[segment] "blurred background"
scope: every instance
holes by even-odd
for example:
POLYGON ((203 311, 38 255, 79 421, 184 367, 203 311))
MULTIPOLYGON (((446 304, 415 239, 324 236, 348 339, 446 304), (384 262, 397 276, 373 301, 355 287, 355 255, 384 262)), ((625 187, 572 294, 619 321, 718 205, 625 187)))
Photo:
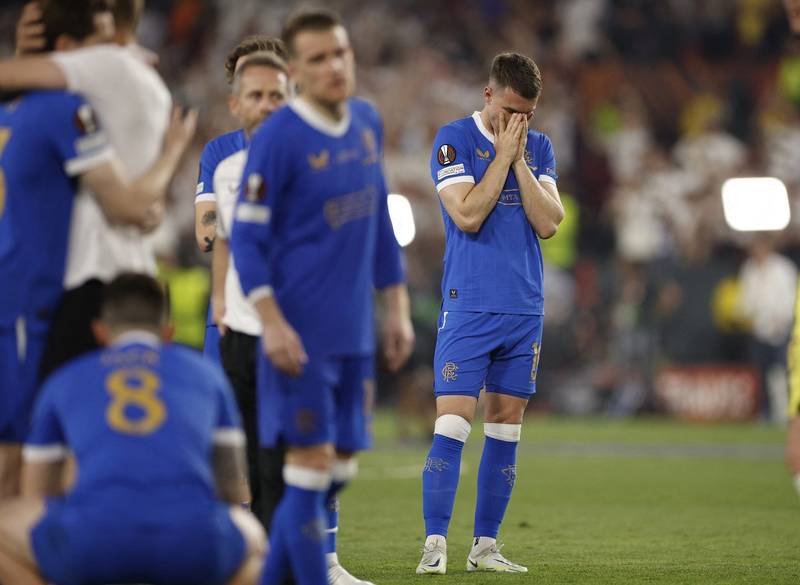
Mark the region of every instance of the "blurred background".
MULTIPOLYGON (((437 127, 480 108, 492 56, 508 49, 531 55, 542 69, 545 88, 532 127, 549 135, 554 145, 567 217, 556 237, 543 243, 545 259, 546 320, 537 396, 529 408, 541 411, 623 417, 660 412, 691 420, 751 420, 782 425, 786 417, 785 351, 793 321, 800 232, 800 40, 790 35, 780 0, 467 0, 459 2, 436 0, 339 0, 324 3, 340 11, 349 29, 358 64, 358 94, 376 102, 386 124, 386 166, 391 190, 410 199, 417 233, 406 249, 417 341, 415 356, 399 377, 381 376, 381 401, 398 406, 400 437, 428 437, 434 416, 431 367, 439 307, 443 232, 439 205, 427 165, 437 127), (786 186, 793 217, 787 229, 774 232, 738 232, 728 227, 722 209, 721 184, 730 177, 775 176, 786 186)), ((223 60, 244 35, 278 34, 282 20, 297 3, 278 1, 149 0, 139 31, 141 43, 159 54, 161 72, 177 100, 201 108, 200 131, 172 188, 170 215, 158 234, 163 276, 171 281, 179 339, 191 345, 202 345, 210 258, 197 250, 193 233, 193 204, 199 155, 206 141, 235 127, 227 110, 223 60)), ((14 27, 23 2, 0 2, 0 55, 13 54, 14 27)))

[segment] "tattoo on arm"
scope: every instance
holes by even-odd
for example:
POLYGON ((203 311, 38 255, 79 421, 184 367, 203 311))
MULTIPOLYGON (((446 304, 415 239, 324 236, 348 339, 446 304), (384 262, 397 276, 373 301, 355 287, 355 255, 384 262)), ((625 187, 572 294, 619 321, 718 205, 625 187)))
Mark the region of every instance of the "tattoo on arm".
POLYGON ((216 226, 216 222, 217 218, 216 211, 212 210, 209 210, 202 216, 201 221, 202 226, 216 226))

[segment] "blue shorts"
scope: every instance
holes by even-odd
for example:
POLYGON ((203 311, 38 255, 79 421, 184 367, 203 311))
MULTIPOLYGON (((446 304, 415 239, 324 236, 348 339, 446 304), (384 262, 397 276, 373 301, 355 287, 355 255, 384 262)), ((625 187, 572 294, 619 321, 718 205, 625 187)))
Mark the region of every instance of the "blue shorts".
POLYGON ((535 393, 536 381, 541 345, 543 317, 538 315, 526 315, 447 311, 440 315, 434 361, 435 395, 464 395, 478 397, 481 389, 528 399, 535 393))
POLYGON ((286 376, 277 371, 263 353, 259 351, 258 376, 258 411, 260 444, 264 447, 275 447, 281 440, 290 446, 310 446, 332 442, 339 451, 352 452, 369 449, 371 442, 371 426, 375 392, 374 356, 310 357, 302 375, 296 378, 286 376))
POLYGON ((203 355, 219 366, 221 369, 222 365, 220 351, 220 341, 221 337, 217 325, 211 324, 206 326, 203 350, 203 355))
MULTIPOLYGON (((218 501, 206 503, 177 517, 172 509, 164 509, 159 523, 129 520, 133 515, 112 509, 92 510, 55 498, 47 501, 45 516, 31 530, 31 542, 36 562, 47 581, 64 585, 82 585, 86 583, 146 583, 154 585, 221 585, 227 582, 243 561, 245 552, 244 538, 230 517, 228 506, 218 501)), ((154 518, 151 509, 147 517, 154 518)))
POLYGON ((24 334, 17 329, 16 325, 0 326, 0 442, 23 443, 28 435, 36 395, 38 371, 45 347, 48 323, 41 322, 25 323, 24 334))

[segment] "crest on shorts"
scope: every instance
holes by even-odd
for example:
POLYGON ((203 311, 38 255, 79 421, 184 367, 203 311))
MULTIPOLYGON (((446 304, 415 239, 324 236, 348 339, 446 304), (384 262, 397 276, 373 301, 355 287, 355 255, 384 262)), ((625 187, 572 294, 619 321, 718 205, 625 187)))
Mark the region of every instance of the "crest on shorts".
POLYGON ((452 145, 444 144, 439 147, 437 156, 439 164, 445 166, 451 164, 455 161, 457 155, 455 149, 452 145))
POLYGON ((446 362, 441 371, 444 382, 455 381, 458 376, 457 372, 459 368, 455 363, 451 362, 446 362))

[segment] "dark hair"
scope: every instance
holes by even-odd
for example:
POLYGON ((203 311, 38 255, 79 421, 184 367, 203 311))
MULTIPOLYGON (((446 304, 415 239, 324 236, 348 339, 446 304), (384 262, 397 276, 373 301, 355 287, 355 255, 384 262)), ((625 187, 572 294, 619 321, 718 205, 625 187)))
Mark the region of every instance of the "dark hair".
POLYGON ((116 28, 121 29, 127 29, 134 32, 138 26, 139 22, 144 6, 144 0, 113 0, 113 14, 116 28))
POLYGON ((100 13, 111 11, 111 6, 108 0, 39 0, 42 11, 42 21, 45 27, 45 50, 50 51, 55 50, 56 40, 60 35, 66 35, 78 41, 82 41, 95 33, 95 16, 100 13))
POLYGON ((325 31, 338 26, 342 26, 342 22, 339 16, 334 12, 324 8, 303 8, 291 14, 287 19, 284 25, 281 33, 281 37, 290 55, 293 54, 293 42, 299 33, 310 30, 313 31, 325 31))
POLYGON ((101 318, 110 326, 124 325, 151 328, 157 328, 167 319, 168 313, 167 295, 163 286, 155 279, 145 274, 129 273, 122 273, 105 286, 103 290, 101 308, 101 318))
POLYGON ((284 43, 279 39, 262 35, 255 35, 244 38, 227 56, 224 64, 228 84, 232 83, 235 74, 237 62, 240 58, 256 52, 269 52, 273 53, 284 60, 288 57, 284 43))
POLYGON ((500 87, 509 87, 525 99, 532 100, 537 99, 542 91, 542 78, 538 67, 532 58, 516 53, 509 52, 498 54, 493 60, 490 73, 490 83, 493 82, 500 87))
POLYGON ((236 71, 232 82, 233 92, 235 93, 239 91, 238 84, 246 70, 253 67, 269 67, 288 75, 288 71, 285 61, 273 53, 260 51, 246 56, 240 67, 236 71))

